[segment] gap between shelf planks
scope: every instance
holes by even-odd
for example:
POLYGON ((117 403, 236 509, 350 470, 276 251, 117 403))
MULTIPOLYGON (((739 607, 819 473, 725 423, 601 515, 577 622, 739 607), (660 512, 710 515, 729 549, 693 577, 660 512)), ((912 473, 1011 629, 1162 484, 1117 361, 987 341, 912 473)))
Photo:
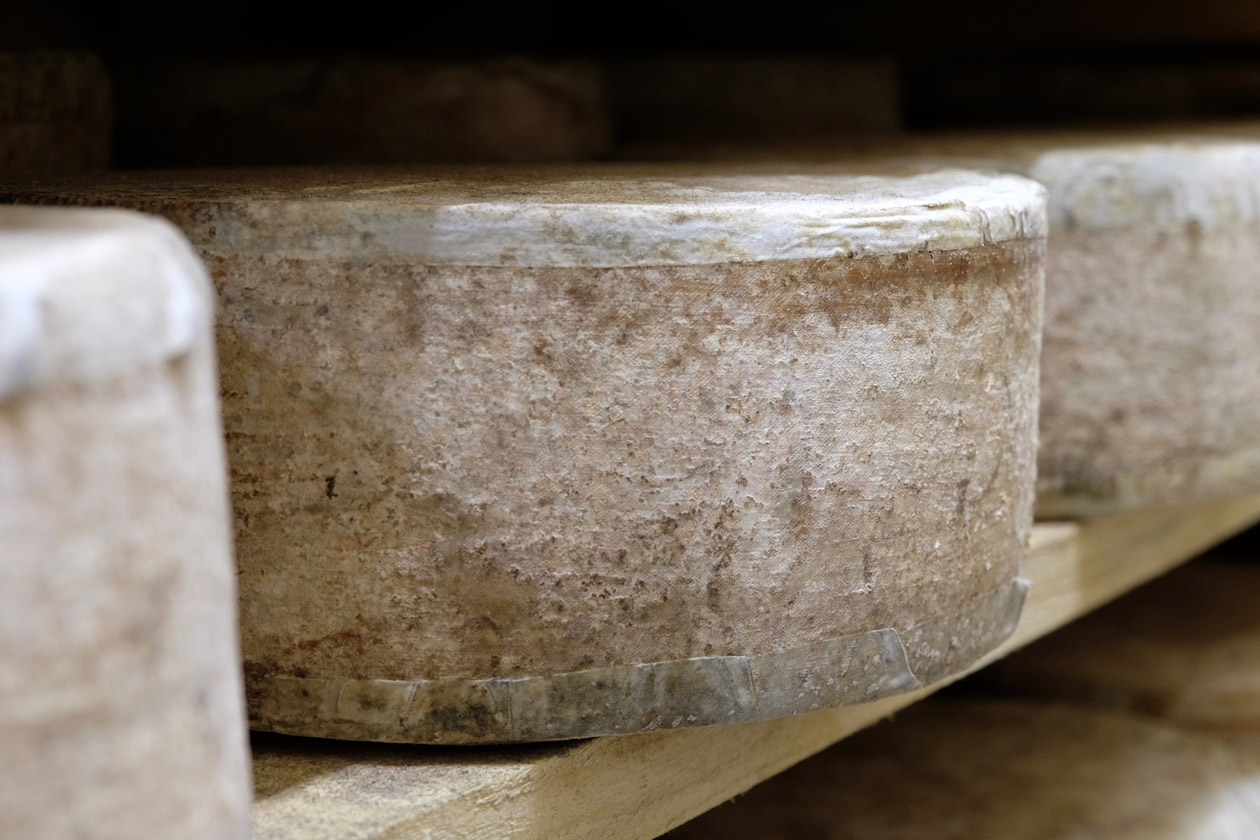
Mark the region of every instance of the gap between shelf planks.
MULTIPOLYGON (((830 709, 764 722, 519 747, 449 748, 326 741, 257 735, 254 746, 255 803, 253 814, 255 840, 415 840, 512 838, 650 840, 832 744, 943 687, 949 681, 869 704, 830 709)), ((1031 585, 1021 621, 1012 638, 974 668, 1001 657, 1155 577, 1260 520, 1260 494, 1225 501, 1156 508, 1079 523, 1044 523, 1036 525, 1024 573, 1031 585)))

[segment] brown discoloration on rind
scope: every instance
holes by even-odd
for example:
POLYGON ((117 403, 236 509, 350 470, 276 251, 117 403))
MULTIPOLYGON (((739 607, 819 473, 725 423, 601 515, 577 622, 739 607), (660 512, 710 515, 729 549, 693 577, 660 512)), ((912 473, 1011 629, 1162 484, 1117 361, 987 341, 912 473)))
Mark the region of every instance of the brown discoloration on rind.
POLYGON ((954 613, 959 599, 1011 579, 1020 556, 1034 397, 1037 244, 1020 243, 976 251, 873 260, 632 270, 372 269, 261 260, 211 262, 224 296, 224 394, 241 560, 248 659, 285 672, 372 679, 509 677, 610 665, 778 650, 898 622, 899 616, 954 613), (951 466, 948 475, 916 459, 932 445, 951 466), (574 285, 600 290, 593 304, 573 304, 574 285), (278 574, 288 579, 287 594, 262 597, 278 574), (337 498, 326 498, 324 476, 336 474, 337 498), (935 369, 942 356, 956 359, 950 377, 935 369))

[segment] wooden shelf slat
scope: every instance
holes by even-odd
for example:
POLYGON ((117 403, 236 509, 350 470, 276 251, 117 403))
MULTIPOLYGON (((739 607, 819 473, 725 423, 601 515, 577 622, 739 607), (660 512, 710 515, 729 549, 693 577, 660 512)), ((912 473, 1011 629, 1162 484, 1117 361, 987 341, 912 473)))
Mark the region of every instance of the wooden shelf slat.
MULTIPOLYGON (((256 741, 254 827, 256 840, 498 840, 502 838, 650 840, 828 746, 937 690, 945 683, 877 702, 745 725, 702 728, 538 746, 461 749, 334 742, 267 736, 256 741)), ((1260 519, 1260 494, 1224 502, 1153 509, 1074 524, 1037 525, 1024 574, 1032 584, 1021 622, 1012 638, 977 667, 1011 652, 1169 569, 1260 519)))

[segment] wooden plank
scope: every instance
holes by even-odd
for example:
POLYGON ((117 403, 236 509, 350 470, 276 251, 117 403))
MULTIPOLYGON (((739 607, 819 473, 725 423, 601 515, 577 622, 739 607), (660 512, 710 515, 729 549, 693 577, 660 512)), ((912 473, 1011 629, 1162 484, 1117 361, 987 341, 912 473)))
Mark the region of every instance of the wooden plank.
POLYGON ((1260 737, 1260 612, 1255 608, 1260 587, 1260 550, 1233 557, 1216 551, 1168 574, 989 668, 980 677, 984 686, 1021 696, 1102 706, 1128 713, 1162 717, 1177 725, 1213 730, 1250 731, 1260 737))
POLYGON ((669 840, 789 840, 1008 840, 1012 838, 1104 838, 1114 840, 1252 840, 1260 835, 1260 749, 1260 741, 1251 733, 1222 738, 1153 718, 1099 707, 969 694, 932 698, 813 757, 668 834, 669 840))
MULTIPOLYGON (((939 685, 874 703, 828 710, 767 722, 607 738, 549 746, 461 749, 325 742, 269 736, 256 741, 254 829, 257 840, 412 840, 515 838, 617 838, 649 840, 852 733, 933 692, 939 685)), ((1025 572, 1032 584, 1022 621, 1014 636, 987 661, 1014 650, 1165 571, 1260 519, 1260 494, 1225 502, 1160 508, 1074 524, 1037 525, 1025 572)))

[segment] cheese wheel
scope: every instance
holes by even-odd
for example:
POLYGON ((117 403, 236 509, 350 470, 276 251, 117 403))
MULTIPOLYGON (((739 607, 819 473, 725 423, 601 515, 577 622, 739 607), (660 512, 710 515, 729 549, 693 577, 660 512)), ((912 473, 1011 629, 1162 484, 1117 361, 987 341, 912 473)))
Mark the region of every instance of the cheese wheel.
POLYGON ((1249 728, 1260 733, 1260 616, 1255 607, 1260 571, 1254 563, 1202 560, 1191 564, 1149 584, 1117 602, 1070 625, 985 672, 985 681, 1001 689, 1102 704, 1200 726, 1249 728))
POLYGON ((283 732, 378 740, 469 742, 553 739, 765 718, 904 692, 963 669, 1011 632, 1023 591, 1016 579, 1030 523, 1044 227, 1042 189, 1023 179, 953 171, 909 177, 690 177, 673 170, 574 169, 542 172, 292 173, 145 176, 27 191, 37 201, 120 203, 164 212, 200 247, 219 288, 223 394, 233 482, 249 702, 254 726, 283 732))
POLYGON ((1138 717, 1068 706, 934 698, 869 731, 840 743, 665 836, 673 840, 720 837, 730 840, 849 840, 1063 840, 1094 837, 1112 840, 1246 840, 1260 833, 1260 743, 1218 740, 1138 717))
POLYGON ((53 52, 24 52, 20 53, 0 53, 0 180, 55 173, 71 173, 103 168, 109 160, 112 104, 109 80, 99 60, 89 55, 53 52))
POLYGON ((1256 363, 1260 350, 1260 143, 1202 140, 1139 141, 1079 141, 1029 152, 1026 165, 1005 167, 1046 183, 1049 191, 1051 236, 1048 259, 1037 511, 1044 517, 1081 517, 1169 502, 1230 496, 1260 490, 1260 375, 1256 363))
POLYGON ((464 62, 393 59, 296 59, 271 57, 257 60, 181 60, 137 63, 121 78, 119 158, 131 167, 328 164, 393 164, 433 162, 558 161, 594 158, 607 152, 611 139, 611 116, 603 72, 588 62, 509 59, 464 62))
POLYGON ((36 840, 73 837, 111 838, 166 837, 223 840, 248 836, 250 790, 229 527, 227 483, 212 346, 210 288, 204 271, 181 236, 166 222, 119 211, 56 210, 0 207, 0 533, 4 548, 0 582, 0 764, 8 768, 0 785, 0 836, 36 840))

